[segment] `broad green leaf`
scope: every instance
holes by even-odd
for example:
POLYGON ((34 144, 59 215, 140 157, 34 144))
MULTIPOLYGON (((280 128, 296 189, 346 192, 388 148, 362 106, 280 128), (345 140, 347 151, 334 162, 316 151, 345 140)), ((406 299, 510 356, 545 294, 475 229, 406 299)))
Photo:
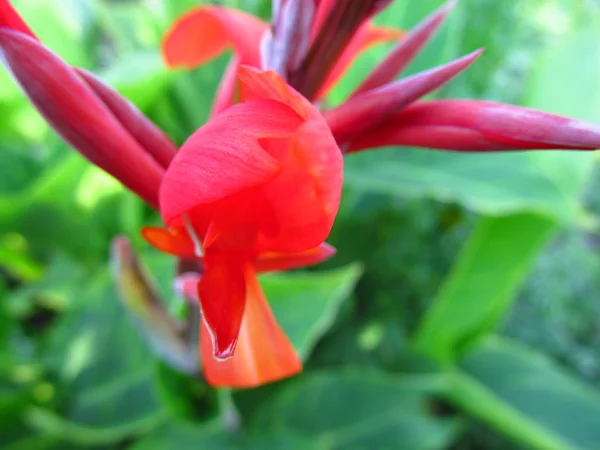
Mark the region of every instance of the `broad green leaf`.
POLYGON ((307 437, 288 429, 281 429, 271 432, 263 430, 248 430, 243 436, 235 432, 228 432, 219 421, 214 421, 201 424, 181 423, 173 422, 143 438, 134 445, 130 450, 165 450, 198 448, 204 450, 269 450, 273 449, 292 450, 303 450, 308 448, 318 450, 329 450, 328 446, 322 445, 307 437))
POLYGON ((459 255, 458 259, 424 319, 415 337, 415 345, 421 350, 430 355, 443 360, 451 359, 466 346, 473 344, 476 340, 494 328, 505 312, 510 306, 516 292, 534 260, 556 226, 553 221, 545 217, 529 214, 516 214, 498 218, 483 218, 475 229, 459 255))
POLYGON ((186 449, 198 448, 204 450, 232 450, 237 448, 234 444, 232 439, 218 421, 214 421, 200 425, 196 425, 173 422, 153 432, 136 443, 130 450, 157 450, 186 449))
POLYGON ((451 401, 470 414, 486 422, 500 432, 535 449, 544 450, 596 450, 600 441, 600 394, 589 386, 574 378, 560 367, 540 354, 508 340, 493 339, 488 341, 461 360, 460 367, 452 376, 452 381, 448 396, 451 401))
POLYGON ((349 296, 362 271, 359 265, 351 265, 338 269, 325 272, 283 273, 274 274, 261 277, 261 284, 270 303, 278 321, 303 359, 307 359, 312 349, 316 343, 332 324, 342 301, 349 296))
MULTIPOLYGON (((486 214, 499 215, 520 212, 534 212, 550 216, 562 221, 573 221, 579 211, 578 197, 589 174, 592 154, 583 152, 533 152, 502 154, 466 154, 418 149, 403 149, 399 148, 348 157, 345 176, 346 185, 368 191, 404 196, 429 197, 448 202, 458 202, 475 211, 486 214)), ((600 29, 593 24, 576 31, 541 59, 536 67, 525 105, 551 112, 594 121, 600 121, 600 86, 597 82, 600 71, 600 47, 594 44, 600 39, 600 29)))
POLYGON ((106 272, 101 272, 77 290, 75 299, 71 299, 70 310, 64 313, 53 327, 46 346, 46 364, 58 373, 61 381, 69 386, 69 406, 61 416, 49 410, 39 408, 30 410, 29 422, 38 429, 74 443, 85 445, 113 443, 136 434, 154 429, 166 421, 168 413, 161 406, 154 385, 154 357, 139 333, 121 307, 110 278, 106 272))
POLYGON ((348 372, 308 373, 295 379, 270 396, 270 400, 265 406, 257 407, 249 419, 251 428, 265 430, 287 428, 311 438, 316 443, 332 449, 390 448, 412 450, 440 449, 448 447, 455 435, 458 425, 455 421, 435 418, 427 412, 427 394, 434 392, 444 386, 444 379, 436 376, 394 377, 375 372, 358 371, 348 372))

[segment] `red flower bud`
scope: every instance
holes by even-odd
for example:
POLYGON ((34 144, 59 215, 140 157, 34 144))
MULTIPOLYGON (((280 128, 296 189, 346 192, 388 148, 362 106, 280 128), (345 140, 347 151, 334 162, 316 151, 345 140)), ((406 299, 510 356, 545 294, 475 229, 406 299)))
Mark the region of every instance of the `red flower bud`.
POLYGON ((600 149, 600 126, 586 122, 511 105, 469 100, 440 100, 420 103, 412 105, 389 120, 365 134, 353 143, 350 151, 392 145, 413 146, 463 151, 490 151, 532 149, 600 149))

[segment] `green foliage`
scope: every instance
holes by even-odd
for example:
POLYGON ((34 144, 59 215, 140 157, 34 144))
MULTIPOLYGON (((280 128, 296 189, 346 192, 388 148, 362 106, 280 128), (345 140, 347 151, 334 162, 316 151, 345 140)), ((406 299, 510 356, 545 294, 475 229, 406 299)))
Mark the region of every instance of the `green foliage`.
MULTIPOLYGON (((260 280, 277 319, 294 344, 307 367, 301 376, 248 391, 233 392, 211 389, 200 375, 182 374, 159 358, 142 336, 149 323, 135 323, 119 301, 108 265, 109 244, 115 235, 128 235, 156 283, 166 309, 179 319, 186 317, 184 302, 172 293, 174 260, 150 250, 139 236, 140 226, 160 223, 160 218, 119 185, 58 140, 4 72, 0 71, 0 445, 7 450, 92 449, 160 450, 165 449, 489 449, 592 450, 600 443, 600 393, 581 379, 599 380, 598 334, 597 183, 589 184, 595 162, 592 154, 568 152, 537 152, 487 155, 393 148, 353 155, 347 159, 343 203, 330 240, 339 250, 335 258, 312 271, 264 275, 260 280)), ((461 0, 444 27, 405 73, 412 74, 483 46, 487 50, 475 65, 433 96, 481 98, 514 103, 600 122, 600 18, 597 5, 581 0, 461 0)), ((203 1, 13 0, 45 43, 70 63, 93 70, 133 102, 179 144, 208 119, 212 100, 230 53, 192 72, 167 70, 158 50, 163 33, 176 17, 203 1)), ((396 1, 375 22, 408 29, 442 4, 442 0, 396 1)), ((390 48, 384 44, 363 54, 326 100, 327 105, 341 102, 390 48)), ((230 0, 219 2, 269 18, 271 3, 265 0, 230 0)))
POLYGON ((594 449, 600 440, 600 395, 594 389, 574 378, 538 353, 505 340, 490 340, 462 360, 458 370, 453 373, 448 398, 476 417, 486 421, 496 428, 527 444, 533 448, 553 450, 582 449, 594 449))

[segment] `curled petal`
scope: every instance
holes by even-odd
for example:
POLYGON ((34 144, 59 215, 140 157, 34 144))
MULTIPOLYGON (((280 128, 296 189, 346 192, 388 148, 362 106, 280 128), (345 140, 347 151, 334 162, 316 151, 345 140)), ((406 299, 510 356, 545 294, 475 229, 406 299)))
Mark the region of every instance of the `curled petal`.
POLYGON ((293 253, 263 253, 258 256, 254 262, 254 267, 256 272, 260 273, 291 270, 318 264, 332 257, 335 253, 336 249, 327 243, 323 243, 315 248, 301 252, 293 253))
POLYGON ((212 343, 212 356, 219 360, 224 360, 229 358, 234 354, 246 303, 246 282, 244 274, 244 262, 224 252, 210 252, 204 257, 205 269, 198 285, 198 294, 200 301, 203 319, 205 325, 210 334, 210 343, 212 343))
POLYGON ((246 66, 242 66, 239 70, 239 77, 241 84, 241 100, 245 102, 257 100, 275 100, 290 107, 300 116, 305 119, 312 115, 319 115, 318 110, 306 99, 289 85, 278 75, 272 71, 262 71, 246 66))
POLYGON ((144 238, 154 247, 163 252, 184 258, 188 258, 192 259, 197 258, 195 244, 184 228, 174 228, 170 230, 158 227, 143 227, 141 231, 144 238))
POLYGON ((38 39, 30 28, 17 12, 11 4, 9 0, 0 0, 0 27, 5 27, 22 33, 34 39, 38 39))
POLYGON ((394 80, 414 58, 440 27, 449 13, 456 4, 456 0, 451 0, 410 31, 396 46, 389 54, 371 73, 367 78, 356 90, 353 94, 353 96, 379 87, 394 80))
POLYGON ((350 151, 383 146, 395 145, 414 146, 463 151, 489 151, 531 149, 575 149, 590 150, 600 148, 600 126, 593 124, 517 106, 470 100, 441 100, 420 103, 413 105, 396 115, 393 119, 362 136, 354 143, 350 151))
POLYGON ((250 267, 246 272, 246 305, 235 352, 233 356, 225 361, 218 361, 211 357, 210 334, 206 326, 202 327, 200 342, 204 374, 209 384, 213 386, 237 388, 252 388, 267 383, 273 382, 299 373, 302 369, 302 364, 295 350, 283 331, 276 321, 253 271, 250 267))
POLYGON ((6 66, 23 89, 31 101, 54 129, 66 141, 92 162, 116 178, 150 204, 154 206, 158 204, 158 189, 164 170, 127 132, 93 91, 82 79, 77 72, 37 41, 22 33, 0 27, 0 49, 6 66))
POLYGON ((329 233, 339 206, 341 191, 343 162, 341 153, 325 121, 317 109, 273 72, 263 72, 247 67, 241 67, 240 72, 243 100, 267 98, 286 103, 307 120, 298 127, 288 141, 265 139, 262 144, 266 151, 273 156, 281 163, 282 171, 268 183, 262 187, 262 192, 271 208, 272 218, 278 229, 269 235, 262 236, 258 245, 261 251, 297 252, 317 246, 324 241, 329 233))
POLYGON ((381 27, 374 26, 371 21, 366 21, 359 29, 348 45, 331 71, 326 80, 322 88, 316 98, 317 100, 325 96, 329 91, 339 80, 355 60, 361 53, 378 44, 399 39, 403 37, 405 33, 403 31, 391 28, 381 27))
POLYGON ((173 142, 152 122, 130 102, 111 88, 95 75, 83 69, 76 69, 80 75, 109 109, 114 116, 129 133, 162 167, 166 169, 177 152, 177 148, 173 142))
POLYGON ((272 138, 289 138, 301 122, 301 118, 289 107, 281 103, 270 100, 263 100, 235 105, 216 117, 198 130, 184 144, 176 156, 165 175, 160 190, 161 213, 166 224, 170 224, 175 219, 198 206, 216 201, 264 183, 276 176, 281 170, 280 163, 259 144, 259 139, 272 138))
POLYGON ((279 154, 284 168, 280 174, 262 188, 263 192, 271 208, 274 222, 278 227, 276 233, 260 236, 257 247, 260 251, 297 252, 312 248, 323 242, 329 234, 339 207, 341 193, 343 160, 342 155, 324 120, 313 119, 305 122, 291 141, 283 144, 275 143, 265 148, 274 154, 279 154))
POLYGON ((471 65, 481 55, 481 49, 445 65, 440 66, 356 96, 338 107, 323 113, 339 145, 350 143, 372 128, 386 121, 408 105, 444 84, 471 65))
POLYGON ((163 55, 168 65, 172 67, 184 67, 190 69, 207 62, 219 55, 229 47, 233 47, 235 53, 239 55, 243 63, 258 67, 260 63, 259 45, 261 37, 268 27, 266 23, 244 12, 217 6, 207 6, 194 9, 181 17, 168 32, 163 44, 163 55))

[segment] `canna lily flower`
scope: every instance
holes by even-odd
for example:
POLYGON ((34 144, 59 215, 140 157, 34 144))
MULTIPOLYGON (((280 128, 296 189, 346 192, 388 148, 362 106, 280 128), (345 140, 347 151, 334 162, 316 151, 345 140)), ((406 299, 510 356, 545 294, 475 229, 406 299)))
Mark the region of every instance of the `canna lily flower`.
POLYGON ((201 307, 203 320, 201 343, 205 375, 210 384, 240 387, 252 387, 294 374, 301 370, 301 363, 292 345, 274 319, 256 276, 259 272, 290 269, 322 261, 334 252, 324 241, 330 231, 339 205, 342 181, 342 155, 325 121, 317 109, 274 73, 241 66, 239 70, 241 102, 231 107, 195 132, 182 147, 166 172, 160 191, 161 214, 169 229, 145 228, 144 237, 157 248, 183 258, 201 261, 203 269, 196 291, 201 307))
POLYGON ((346 153, 384 146, 407 146, 471 152, 526 150, 531 149, 572 149, 591 150, 600 147, 600 127, 593 124, 516 106, 473 100, 447 100, 419 101, 422 97, 439 88, 470 66, 482 54, 479 50, 445 64, 400 80, 395 80, 435 34, 458 1, 450 0, 408 33, 372 27, 370 19, 390 4, 392 0, 274 0, 271 27, 239 11, 218 7, 199 7, 184 16, 168 33, 163 46, 164 58, 170 66, 192 68, 207 61, 228 47, 234 47, 234 56, 224 79, 212 112, 217 113, 236 100, 235 73, 241 61, 275 70, 293 87, 311 101, 316 102, 323 98, 361 51, 378 42, 397 41, 390 53, 341 105, 322 112, 340 148, 346 153), (202 26, 209 22, 220 31, 205 36, 202 26))
MULTIPOLYGON (((275 320, 255 275, 274 270, 287 270, 322 262, 336 251, 324 242, 331 228, 339 205, 342 180, 342 155, 320 111, 275 74, 239 66, 240 102, 198 130, 178 152, 171 140, 130 103, 94 75, 68 65, 40 42, 7 0, 0 0, 0 51, 3 63, 53 129, 91 162, 115 177, 152 207, 159 209, 169 229, 147 228, 142 231, 149 242, 162 250, 180 257, 186 280, 192 280, 194 296, 202 308, 201 350, 204 373, 210 385, 249 388, 295 374, 303 368, 295 350, 275 320)), ((193 371, 195 360, 188 360, 189 348, 181 344, 192 329, 167 318, 125 240, 117 239, 113 249, 113 262, 119 287, 130 309, 143 308, 137 319, 156 330, 148 338, 165 358, 187 372, 193 371), (173 352, 165 356, 165 347, 173 352)))

